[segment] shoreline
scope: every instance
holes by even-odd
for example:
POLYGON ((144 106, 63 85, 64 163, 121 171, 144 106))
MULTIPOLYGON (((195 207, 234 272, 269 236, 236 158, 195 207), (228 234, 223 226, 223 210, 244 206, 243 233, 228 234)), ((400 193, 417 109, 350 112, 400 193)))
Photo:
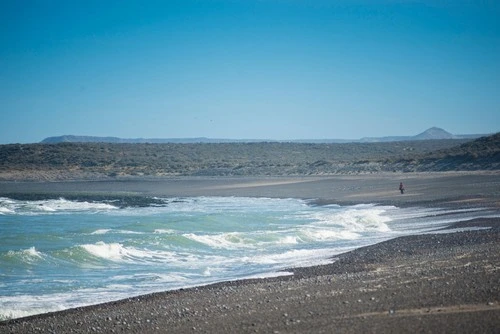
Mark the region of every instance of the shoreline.
POLYGON ((16 194, 41 194, 58 196, 83 194, 88 195, 110 196, 117 195, 165 197, 231 196, 242 197, 295 198, 318 201, 316 203, 347 205, 365 203, 402 206, 434 205, 437 201, 441 205, 454 205, 500 207, 500 171, 484 171, 480 172, 391 173, 356 175, 310 176, 226 177, 182 177, 148 178, 140 177, 105 180, 35 181, 0 181, 0 196, 16 194), (400 181, 407 187, 404 195, 399 194, 398 187, 400 181))
MULTIPOLYGON (((497 332, 500 327, 500 217, 458 223, 449 227, 491 227, 486 229, 446 234, 438 233, 396 238, 339 255, 334 263, 320 266, 289 269, 295 275, 225 282, 199 287, 162 292, 119 301, 21 318, 0 322, 0 333, 47 332, 100 332, 104 333, 121 332, 133 333, 154 332, 195 332, 216 333, 255 332, 287 333, 358 332, 497 332)), ((143 195, 196 194, 204 195, 206 191, 219 196, 243 196, 288 197, 313 198, 309 194, 324 195, 316 197, 317 203, 357 204, 375 200, 379 205, 448 207, 461 208, 488 207, 500 213, 499 196, 500 174, 486 175, 434 175, 426 177, 412 175, 403 180, 407 186, 407 194, 399 195, 391 177, 350 177, 300 178, 303 182, 281 182, 260 178, 245 179, 227 179, 167 180, 151 183, 139 181, 115 184, 111 189, 108 184, 59 183, 43 188, 47 192, 120 192, 127 184, 131 192, 143 195)), ((18 192, 27 192, 39 189, 32 186, 17 188, 18 192)), ((0 196, 11 190, 1 187, 0 196)))

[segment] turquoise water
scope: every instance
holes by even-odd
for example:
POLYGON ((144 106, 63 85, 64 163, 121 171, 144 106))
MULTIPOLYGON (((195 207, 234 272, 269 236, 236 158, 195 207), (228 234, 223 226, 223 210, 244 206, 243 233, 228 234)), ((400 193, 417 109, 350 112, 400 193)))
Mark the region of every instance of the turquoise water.
POLYGON ((112 200, 104 202, 82 202, 60 199, 25 201, 0 198, 0 320, 116 300, 147 293, 202 285, 223 281, 254 277, 265 277, 291 274, 285 270, 291 267, 330 263, 333 255, 403 235, 423 233, 443 227, 453 222, 488 215, 487 210, 462 210, 448 211, 440 209, 409 208, 405 209, 369 204, 343 207, 337 205, 317 206, 305 200, 232 197, 158 198, 148 207, 115 207, 112 200))

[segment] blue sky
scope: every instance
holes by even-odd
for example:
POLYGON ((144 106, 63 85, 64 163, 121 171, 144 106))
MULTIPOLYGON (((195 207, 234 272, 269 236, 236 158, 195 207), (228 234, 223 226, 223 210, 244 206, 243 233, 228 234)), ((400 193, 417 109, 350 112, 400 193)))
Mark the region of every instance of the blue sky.
POLYGON ((500 131, 500 6, 497 1, 396 0, 350 1, 264 0, 102 1, 3 1, 0 5, 0 144, 38 142, 46 137, 66 134, 136 138, 181 138, 192 137, 266 139, 355 139, 367 136, 415 135, 435 125, 455 134, 491 133, 500 131))

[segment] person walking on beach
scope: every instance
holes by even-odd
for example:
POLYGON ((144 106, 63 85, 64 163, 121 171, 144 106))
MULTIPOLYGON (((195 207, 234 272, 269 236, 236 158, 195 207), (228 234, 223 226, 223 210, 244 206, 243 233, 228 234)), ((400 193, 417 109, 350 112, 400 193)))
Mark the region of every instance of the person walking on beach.
POLYGON ((401 182, 400 181, 399 189, 402 195, 403 193, 404 195, 404 189, 405 191, 403 183, 401 182))

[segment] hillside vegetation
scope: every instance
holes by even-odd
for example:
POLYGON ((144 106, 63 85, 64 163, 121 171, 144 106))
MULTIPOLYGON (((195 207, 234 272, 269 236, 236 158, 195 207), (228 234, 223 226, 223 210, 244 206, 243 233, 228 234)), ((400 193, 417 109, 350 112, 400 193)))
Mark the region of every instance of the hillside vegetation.
POLYGON ((220 176, 313 175, 368 173, 395 171, 400 172, 466 170, 500 170, 500 133, 472 141, 464 139, 432 140, 379 143, 331 143, 327 144, 262 142, 258 143, 225 143, 167 144, 87 143, 32 144, 18 144, 0 145, 0 179, 60 179, 83 178, 109 178, 124 176, 220 176))

